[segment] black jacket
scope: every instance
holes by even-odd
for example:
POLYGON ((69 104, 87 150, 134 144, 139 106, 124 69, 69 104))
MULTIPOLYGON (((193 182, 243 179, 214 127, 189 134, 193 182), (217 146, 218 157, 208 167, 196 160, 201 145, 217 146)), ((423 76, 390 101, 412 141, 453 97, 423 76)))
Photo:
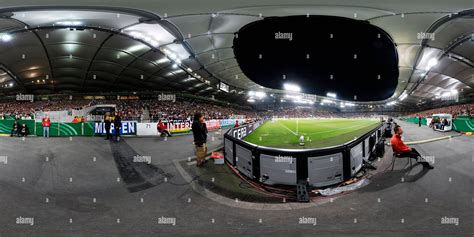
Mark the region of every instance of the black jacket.
POLYGON ((24 129, 21 125, 19 128, 19 131, 22 136, 23 135, 29 135, 29 130, 28 126, 25 126, 24 129))
POLYGON ((14 123, 12 127, 12 131, 18 131, 20 125, 16 123, 17 124, 14 123))
POLYGON ((112 122, 111 120, 106 118, 104 121, 105 127, 106 128, 110 129, 112 122))
POLYGON ((194 138, 194 143, 199 146, 200 146, 207 142, 207 134, 208 132, 207 127, 205 123, 201 123, 198 121, 194 121, 192 125, 192 130, 194 138))
POLYGON ((118 128, 122 126, 122 125, 121 121, 122 123, 121 117, 117 115, 116 117, 115 115, 114 123, 114 127, 118 127, 118 128))

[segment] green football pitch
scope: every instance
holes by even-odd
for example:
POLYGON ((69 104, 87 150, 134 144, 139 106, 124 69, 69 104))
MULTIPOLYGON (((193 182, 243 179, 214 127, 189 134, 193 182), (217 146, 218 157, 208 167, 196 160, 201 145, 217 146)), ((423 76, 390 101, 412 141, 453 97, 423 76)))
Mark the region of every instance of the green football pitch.
POLYGON ((267 121, 252 133, 243 139, 246 141, 258 145, 268 147, 302 149, 327 147, 340 145, 350 141, 357 137, 361 136, 374 129, 380 124, 380 120, 374 119, 299 119, 273 120, 267 121), (299 139, 302 134, 305 138, 305 142, 304 146, 299 145, 299 139))

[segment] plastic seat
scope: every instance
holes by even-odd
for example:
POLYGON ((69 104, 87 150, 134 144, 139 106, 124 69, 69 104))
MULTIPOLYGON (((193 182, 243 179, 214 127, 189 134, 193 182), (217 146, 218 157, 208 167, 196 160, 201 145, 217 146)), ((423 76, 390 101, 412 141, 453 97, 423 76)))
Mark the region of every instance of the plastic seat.
POLYGON ((391 170, 392 172, 394 168, 395 160, 398 158, 408 158, 407 164, 409 163, 411 168, 412 164, 412 158, 411 158, 407 156, 401 156, 401 154, 400 153, 396 153, 393 148, 392 146, 393 155, 392 156, 392 162, 391 166, 392 166, 391 170))

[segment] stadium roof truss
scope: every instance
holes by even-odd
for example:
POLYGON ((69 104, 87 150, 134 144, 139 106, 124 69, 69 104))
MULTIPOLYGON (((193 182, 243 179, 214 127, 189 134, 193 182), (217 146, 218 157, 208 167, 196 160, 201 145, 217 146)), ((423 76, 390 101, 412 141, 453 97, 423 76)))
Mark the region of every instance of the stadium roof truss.
POLYGON ((408 12, 410 1, 400 0, 398 8, 392 5, 390 9, 385 10, 383 6, 342 6, 320 5, 279 5, 277 0, 274 5, 237 8, 230 3, 221 3, 209 12, 199 12, 202 7, 191 4, 187 6, 168 4, 159 16, 157 6, 136 6, 145 10, 131 10, 124 2, 120 8, 91 7, 20 7, 1 10, 0 27, 0 63, 4 68, 5 77, 0 77, 0 93, 22 90, 29 92, 44 93, 79 91, 130 90, 181 90, 196 94, 221 96, 231 100, 246 98, 245 90, 260 90, 283 95, 284 91, 262 88, 243 74, 235 58, 232 41, 239 29, 249 23, 268 17, 296 15, 329 15, 364 20, 386 31, 396 44, 399 58, 399 77, 397 89, 392 97, 387 100, 367 103, 383 105, 391 101, 397 101, 397 105, 420 104, 440 97, 445 93, 457 91, 460 95, 472 95, 474 91, 474 9, 468 9, 469 1, 459 4, 458 9, 448 8, 441 3, 426 6, 427 11, 421 11, 419 5, 408 12), (220 81, 230 85, 230 93, 218 91, 220 81), (405 93, 406 99, 399 99, 405 93))
POLYGON ((120 11, 108 9, 93 10, 81 8, 74 10, 67 10, 56 8, 46 10, 40 9, 2 13, 0 21, 0 62, 2 66, 0 84, 3 93, 23 91, 33 93, 63 93, 83 91, 89 92, 100 91, 137 91, 146 90, 169 91, 187 91, 194 94, 208 94, 210 87, 219 83, 195 58, 191 57, 190 50, 172 24, 153 14, 139 11, 120 11))

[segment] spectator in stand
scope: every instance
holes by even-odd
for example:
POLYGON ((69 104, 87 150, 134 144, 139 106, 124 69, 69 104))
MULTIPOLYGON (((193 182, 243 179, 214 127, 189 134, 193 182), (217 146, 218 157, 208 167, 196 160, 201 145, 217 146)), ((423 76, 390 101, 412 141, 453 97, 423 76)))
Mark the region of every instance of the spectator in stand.
POLYGON ((120 133, 122 125, 122 120, 120 115, 119 112, 115 112, 114 123, 114 127, 116 140, 117 142, 120 141, 120 133))
POLYGON ((29 135, 29 130, 27 126, 25 125, 27 124, 22 124, 20 130, 20 136, 27 137, 25 136, 29 135))
POLYGON ((234 128, 240 127, 239 126, 238 120, 237 119, 235 122, 234 128))
POLYGON ((194 139, 194 143, 196 151, 196 161, 197 167, 202 167, 204 164, 207 151, 207 135, 208 131, 206 125, 204 117, 201 113, 197 112, 194 116, 194 120, 192 126, 192 130, 194 139))
POLYGON ((158 132, 161 134, 165 134, 165 135, 170 137, 172 136, 170 132, 167 130, 167 126, 161 121, 163 120, 159 120, 158 124, 157 125, 158 132))
POLYGON ((395 125, 394 129, 394 133, 395 133, 391 139, 390 142, 395 153, 400 154, 397 156, 404 157, 415 158, 418 163, 422 164, 424 168, 431 169, 435 168, 432 166, 427 162, 423 160, 422 162, 422 158, 420 154, 416 149, 408 147, 409 146, 405 145, 401 138, 402 133, 403 135, 403 131, 402 129, 399 125, 395 125))
POLYGON ((43 137, 48 138, 49 138, 49 134, 51 122, 47 114, 46 113, 45 118, 44 116, 42 120, 43 132, 43 137))
POLYGON ((18 136, 19 134, 19 125, 17 121, 14 121, 11 132, 11 135, 9 136, 13 137, 14 135, 18 136))

